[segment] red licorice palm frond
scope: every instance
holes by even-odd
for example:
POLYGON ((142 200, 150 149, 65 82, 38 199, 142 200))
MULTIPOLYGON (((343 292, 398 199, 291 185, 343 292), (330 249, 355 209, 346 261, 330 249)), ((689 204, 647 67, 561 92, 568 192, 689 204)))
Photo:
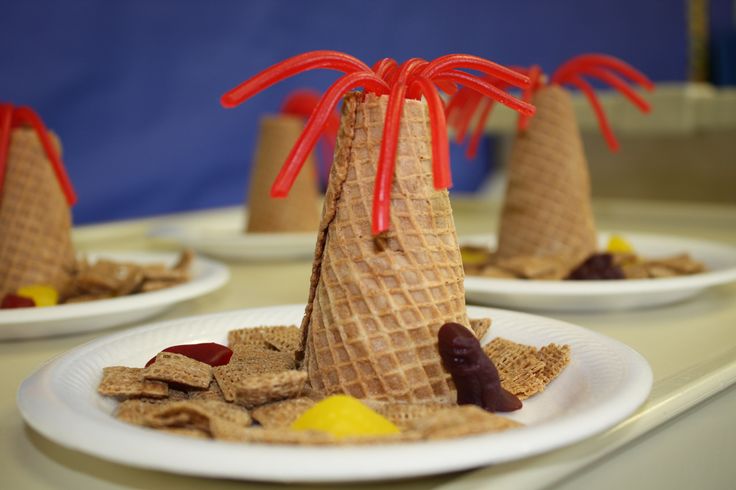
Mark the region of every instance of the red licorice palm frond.
POLYGON ((580 89, 588 99, 596 114, 601 131, 611 151, 616 151, 619 145, 609 124, 602 106, 593 88, 583 77, 588 76, 609 84, 623 95, 642 112, 649 113, 650 105, 623 80, 617 73, 649 91, 654 90, 654 85, 645 75, 626 63, 614 57, 598 54, 588 54, 575 57, 559 67, 552 77, 551 82, 561 85, 570 84, 580 89))
POLYGON ((309 117, 304 131, 296 143, 272 186, 271 193, 272 197, 282 197, 286 195, 327 122, 328 116, 346 92, 361 87, 366 92, 389 96, 377 170, 372 217, 372 233, 379 234, 388 230, 390 219, 390 194, 393 178, 400 123, 404 100, 424 97, 428 104, 432 137, 433 181, 436 189, 445 189, 451 185, 444 105, 437 88, 449 94, 457 93, 459 84, 502 103, 528 116, 535 111, 531 104, 517 99, 478 76, 459 69, 473 70, 495 77, 513 86, 523 88, 529 86, 529 77, 479 57, 461 54, 447 55, 430 62, 415 57, 401 64, 390 58, 381 59, 371 67, 348 55, 333 51, 314 51, 287 59, 245 81, 222 97, 221 101, 224 107, 234 107, 273 84, 304 71, 320 68, 337 70, 345 73, 324 94, 309 117))
POLYGON ((68 203, 70 206, 76 203, 77 197, 59 154, 55 149, 51 140, 47 129, 41 118, 31 109, 25 106, 15 107, 10 104, 0 104, 0 192, 2 191, 7 168, 7 161, 12 129, 23 126, 29 126, 34 129, 40 141, 68 203))
MULTIPOLYGON (((340 119, 338 112, 334 109, 330 114, 326 122, 321 136, 319 158, 320 163, 319 168, 320 176, 326 181, 333 156, 338 132, 340 119)), ((317 91, 306 89, 299 89, 291 92, 285 99, 281 107, 281 113, 308 119, 318 104, 320 99, 320 95, 317 91)))

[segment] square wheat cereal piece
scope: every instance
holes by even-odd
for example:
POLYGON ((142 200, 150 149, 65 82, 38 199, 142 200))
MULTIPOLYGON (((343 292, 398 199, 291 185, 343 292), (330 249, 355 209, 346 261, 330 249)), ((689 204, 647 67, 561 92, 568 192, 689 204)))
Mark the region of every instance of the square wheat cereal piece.
POLYGON ((503 416, 488 412, 475 405, 462 405, 439 411, 413 422, 413 430, 418 431, 426 439, 443 439, 497 432, 523 425, 503 416))
POLYGON ((242 344, 238 344, 232 347, 233 353, 230 363, 240 365, 242 369, 250 374, 259 374, 279 372, 295 368, 295 358, 293 352, 281 352, 274 350, 267 350, 254 345, 242 344))
POLYGON ((217 382, 214 378, 206 390, 190 390, 188 393, 188 398, 192 400, 210 400, 225 401, 224 395, 217 382))
POLYGON ((234 346, 241 344, 255 346, 267 349, 271 349, 270 345, 265 340, 260 329, 268 327, 259 326, 261 327, 247 327, 229 331, 228 334, 228 346, 234 350, 234 346))
POLYGON ((299 349, 302 338, 301 329, 293 325, 289 326, 260 327, 262 337, 267 344, 279 351, 292 353, 299 349))
POLYGON ((153 379, 190 387, 203 389, 208 388, 212 378, 212 368, 207 364, 177 353, 167 352, 161 352, 157 354, 155 362, 146 368, 144 368, 144 377, 147 379, 153 379))
POLYGON ((299 397, 262 405, 252 410, 251 415, 259 424, 265 428, 287 428, 303 413, 310 408, 315 405, 316 402, 310 398, 304 397, 299 397))
POLYGON ((495 338, 482 348, 497 368, 502 387, 522 400, 544 389, 545 382, 538 376, 544 369, 544 363, 537 355, 536 347, 516 343, 507 339, 495 338))
POLYGON ((415 421, 428 416, 442 410, 452 407, 453 405, 435 402, 419 403, 414 403, 392 402, 372 400, 363 400, 364 403, 378 413, 386 418, 402 430, 410 429, 415 421))
POLYGON ((185 280, 153 280, 145 279, 140 287, 140 292, 149 292, 156 291, 168 288, 185 282, 185 280))
POLYGON ((138 399, 130 399, 122 401, 115 409, 114 415, 117 419, 130 424, 145 426, 147 414, 155 410, 157 405, 170 402, 166 399, 161 399, 142 398, 138 399))
POLYGON ((270 373, 254 375, 246 377, 240 380, 235 387, 236 392, 235 403, 242 405, 249 408, 288 398, 293 398, 299 396, 303 390, 307 380, 307 375, 306 371, 291 370, 278 373, 270 373))
POLYGON ((241 407, 225 402, 209 400, 187 400, 162 404, 147 412, 145 424, 151 427, 182 427, 195 428, 211 434, 211 422, 215 419, 220 419, 237 426, 244 427, 251 425, 252 420, 247 411, 241 407))
POLYGON ((144 369, 120 366, 104 367, 102 378, 97 390, 101 395, 114 397, 121 399, 139 397, 164 398, 168 396, 168 385, 160 381, 144 379, 144 369))
POLYGON ((537 356, 545 365, 544 369, 538 373, 538 377, 544 381, 545 385, 558 376, 570 362, 570 347, 567 345, 559 345, 552 343, 543 347, 537 352, 537 356))
POLYGON ((482 318, 480 319, 469 319, 470 327, 471 329, 479 340, 483 338, 490 328, 491 324, 491 318, 482 318))
POLYGON ((160 432, 178 436, 182 436, 195 438, 200 439, 211 439, 210 434, 206 431, 199 429, 191 427, 164 427, 157 429, 160 432))
POLYGON ((270 428, 256 427, 238 428, 234 430, 218 422, 219 423, 213 424, 213 433, 216 439, 225 441, 287 445, 321 445, 336 444, 340 441, 330 434, 325 432, 313 431, 299 431, 281 428, 270 428))

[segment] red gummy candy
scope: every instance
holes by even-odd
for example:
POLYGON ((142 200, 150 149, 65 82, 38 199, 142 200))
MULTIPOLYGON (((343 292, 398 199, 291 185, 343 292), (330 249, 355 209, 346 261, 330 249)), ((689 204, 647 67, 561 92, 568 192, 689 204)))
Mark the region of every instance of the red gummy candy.
POLYGON ((36 305, 33 299, 26 297, 21 296, 11 293, 9 293, 4 296, 1 304, 0 305, 0 309, 9 309, 22 308, 35 307, 36 305))
MULTIPOLYGON (((207 364, 213 367, 228 364, 234 351, 223 345, 211 342, 209 343, 189 344, 185 344, 167 347, 161 352, 168 352, 177 353, 191 358, 207 364)), ((146 364, 147 367, 154 363, 156 358, 152 357, 146 364)))

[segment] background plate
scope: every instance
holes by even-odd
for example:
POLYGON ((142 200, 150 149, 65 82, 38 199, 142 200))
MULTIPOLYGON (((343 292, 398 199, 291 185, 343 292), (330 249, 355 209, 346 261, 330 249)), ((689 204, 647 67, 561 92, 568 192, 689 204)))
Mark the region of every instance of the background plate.
MULTIPOLYGON (((465 276, 466 300, 470 303, 498 306, 524 310, 565 311, 584 312, 629 309, 661 305, 676 302, 692 296, 709 287, 736 281, 736 248, 723 244, 674 236, 617 232, 632 244, 638 255, 649 258, 655 258, 687 252, 695 259, 704 262, 709 271, 699 274, 669 278, 629 280, 611 280, 561 281, 502 279, 465 276)), ((495 248, 496 240, 494 234, 459 238, 462 245, 481 245, 495 248)), ((601 248, 605 248, 610 233, 600 233, 599 240, 601 248)))
POLYGON ((652 386, 652 373, 646 361, 637 353, 621 343, 575 325, 527 314, 476 307, 467 308, 471 317, 493 317, 493 326, 484 341, 500 336, 519 342, 540 346, 551 342, 569 344, 571 348, 571 364, 544 392, 524 402, 524 408, 509 415, 528 426, 498 434, 484 435, 445 441, 366 446, 321 447, 245 444, 198 440, 164 434, 119 422, 111 416, 117 402, 97 395, 96 391, 103 367, 114 365, 143 366, 152 355, 169 345, 210 341, 225 343, 228 330, 248 326, 299 323, 304 311, 303 305, 244 310, 175 320, 128 330, 98 339, 75 349, 48 363, 24 381, 19 389, 17 401, 23 417, 34 429, 63 446, 118 463, 176 473, 224 478, 287 482, 322 482, 378 480, 449 472, 519 459, 567 445, 605 430, 623 420, 645 401, 652 386))
MULTIPOLYGON (((185 283, 161 290, 121 297, 73 304, 64 304, 50 307, 4 310, 0 310, 0 340, 34 338, 70 334, 103 329, 145 319, 162 312, 180 302, 201 296, 217 289, 226 283, 229 278, 229 272, 226 266, 218 262, 196 256, 191 265, 191 279, 185 283)), ((163 263, 173 265, 179 258, 179 253, 125 252, 91 252, 86 254, 92 260, 105 257, 117 261, 128 261, 138 263, 163 263)))

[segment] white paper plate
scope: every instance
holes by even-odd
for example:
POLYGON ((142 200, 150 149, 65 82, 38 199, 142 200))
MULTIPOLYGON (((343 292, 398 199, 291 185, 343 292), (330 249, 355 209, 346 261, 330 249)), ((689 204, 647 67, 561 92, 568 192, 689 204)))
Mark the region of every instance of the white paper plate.
POLYGON ((304 311, 302 304, 238 311, 169 321, 120 332, 83 345, 50 362, 25 380, 19 389, 17 402, 24 419, 36 430, 63 446, 122 464, 177 473, 212 477, 285 482, 324 482, 377 480, 443 473, 519 459, 570 444, 606 430, 626 418, 644 402, 651 388, 652 374, 649 365, 638 353, 621 343, 575 325, 527 314, 476 307, 467 308, 470 317, 493 317, 493 327, 485 340, 500 336, 519 342, 541 346, 551 342, 571 345, 571 363, 561 375, 542 393, 524 402, 524 408, 509 415, 527 426, 503 433, 462 438, 450 441, 392 444, 381 446, 316 447, 230 443, 198 440, 164 434, 119 422, 111 416, 116 403, 95 393, 103 367, 114 365, 141 366, 158 351, 172 344, 212 341, 224 343, 229 330, 246 326, 299 323, 304 311))
MULTIPOLYGON (((225 284, 229 278, 229 272, 226 266, 214 261, 196 256, 191 267, 191 279, 185 283, 161 290, 122 297, 72 304, 65 304, 49 307, 0 310, 0 340, 33 338, 62 335, 103 329, 145 319, 162 312, 177 303, 203 295, 215 290, 225 284)), ((99 252, 86 254, 90 259, 107 258, 117 261, 128 261, 136 263, 158 263, 173 264, 178 258, 178 254, 170 253, 130 252, 99 252)))
POLYGON ((234 211, 200 218, 191 218, 177 219, 154 226, 149 232, 149 236, 173 241, 182 246, 191 248, 206 255, 226 260, 245 261, 313 259, 317 232, 311 233, 243 233, 244 214, 242 208, 234 211))
MULTIPOLYGON (((661 305, 676 302, 690 297, 709 287, 736 281, 736 248, 724 244, 671 236, 620 232, 632 244, 638 255, 649 258, 665 257, 685 252, 706 265, 708 271, 694 275, 669 278, 630 280, 600 280, 566 281, 528 280, 487 278, 467 275, 465 279, 466 300, 470 303, 498 306, 524 310, 565 311, 584 312, 629 309, 661 305)), ((461 245, 480 245, 495 248, 495 236, 486 235, 460 238, 461 245)), ((600 244, 604 249, 610 233, 600 233, 600 244)))

